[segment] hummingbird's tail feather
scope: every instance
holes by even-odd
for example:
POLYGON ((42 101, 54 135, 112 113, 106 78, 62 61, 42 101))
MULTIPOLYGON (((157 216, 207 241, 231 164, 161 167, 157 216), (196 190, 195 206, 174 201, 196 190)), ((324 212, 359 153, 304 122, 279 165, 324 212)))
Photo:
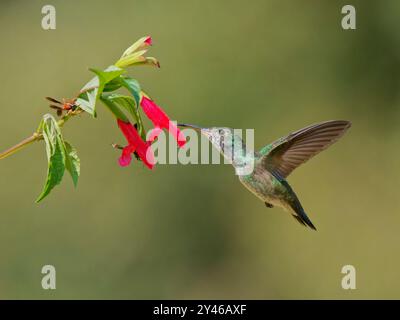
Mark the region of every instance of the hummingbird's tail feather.
POLYGON ((307 226, 303 220, 298 216, 296 214, 292 214, 292 217, 296 219, 301 225, 306 226, 307 226))
POLYGON ((291 187, 287 182, 286 180, 281 180, 280 183, 284 186, 285 186, 287 196, 284 198, 286 198, 284 202, 284 208, 290 212, 291 212, 294 218, 303 225, 307 227, 307 226, 314 230, 318 230, 316 228, 308 217, 303 208, 297 196, 291 187))
POLYGON ((292 215, 299 223, 305 226, 307 226, 316 231, 317 230, 316 228, 308 217, 301 205, 299 201, 296 199, 297 200, 290 204, 291 207, 294 212, 292 215))

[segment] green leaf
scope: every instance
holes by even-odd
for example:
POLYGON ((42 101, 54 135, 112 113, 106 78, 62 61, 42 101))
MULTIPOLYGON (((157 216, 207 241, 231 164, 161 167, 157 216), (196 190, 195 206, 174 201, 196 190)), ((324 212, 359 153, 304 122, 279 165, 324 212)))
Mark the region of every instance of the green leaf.
POLYGON ((132 115, 136 122, 139 122, 139 114, 140 113, 136 112, 135 105, 135 101, 132 97, 115 93, 114 94, 110 94, 107 98, 127 111, 132 115))
POLYGON ((48 114, 43 117, 42 130, 43 136, 46 146, 46 150, 48 162, 48 168, 46 182, 44 188, 42 192, 37 199, 36 202, 39 202, 47 196, 54 187, 60 183, 63 177, 65 169, 65 149, 63 140, 60 129, 56 121, 53 116, 48 114))
POLYGON ((79 107, 90 114, 96 117, 96 112, 95 108, 96 100, 100 98, 106 84, 123 74, 126 71, 122 69, 115 66, 110 66, 103 71, 95 69, 89 69, 96 74, 96 77, 92 78, 81 90, 82 93, 79 96, 76 102, 79 107))
POLYGON ((125 122, 129 122, 129 120, 128 118, 116 103, 110 99, 110 95, 108 94, 103 94, 100 99, 105 105, 108 109, 108 110, 112 112, 117 119, 120 119, 124 121, 125 122))
POLYGON ((106 86, 104 87, 103 92, 111 92, 116 90, 122 87, 124 87, 131 93, 135 100, 135 102, 137 109, 140 104, 141 94, 141 88, 139 83, 137 80, 127 76, 120 76, 116 78, 115 78, 109 82, 108 82, 106 86))
POLYGON ((77 154, 77 150, 71 145, 68 142, 64 141, 65 151, 65 162, 66 168, 70 174, 72 178, 75 187, 77 186, 79 175, 80 177, 80 160, 77 154))
POLYGON ((120 80, 121 77, 117 77, 109 82, 104 86, 103 92, 110 92, 115 91, 122 87, 122 82, 120 80))
POLYGON ((140 102, 141 96, 140 98, 141 89, 140 85, 138 81, 130 77, 124 77, 122 76, 118 78, 122 85, 123 86, 131 93, 135 100, 136 105, 136 109, 138 109, 140 102))
POLYGON ((76 104, 82 109, 88 113, 94 116, 96 115, 95 110, 95 106, 96 100, 99 84, 99 79, 97 76, 93 78, 81 89, 81 93, 76 101, 76 104))
MULTIPOLYGON (((137 125, 137 129, 142 138, 144 139, 146 138, 143 124, 139 110, 135 108, 136 104, 135 99, 129 96, 123 95, 116 93, 113 94, 103 95, 103 99, 107 100, 109 102, 122 113, 121 108, 126 110, 134 118, 137 125)), ((117 113, 113 113, 120 119, 125 121, 129 121, 124 114, 126 119, 117 116, 117 113)))
POLYGON ((104 89, 105 85, 121 75, 126 71, 115 66, 109 66, 108 68, 103 71, 101 70, 94 69, 90 69, 90 71, 94 72, 98 77, 100 81, 99 82, 99 86, 97 94, 98 99, 101 95, 104 89))

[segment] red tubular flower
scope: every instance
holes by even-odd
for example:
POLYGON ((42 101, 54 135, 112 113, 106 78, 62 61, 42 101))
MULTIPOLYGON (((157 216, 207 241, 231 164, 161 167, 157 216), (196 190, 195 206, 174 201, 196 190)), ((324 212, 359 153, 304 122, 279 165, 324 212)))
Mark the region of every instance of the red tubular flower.
POLYGON ((165 127, 175 138, 177 142, 180 147, 184 146, 186 142, 186 139, 184 135, 177 127, 169 118, 162 109, 151 100, 147 97, 143 96, 140 103, 142 107, 144 112, 154 125, 155 129, 152 134, 149 140, 153 141, 165 127))
POLYGON ((122 153, 121 157, 119 159, 119 164, 122 166, 126 166, 130 164, 132 158, 131 155, 135 151, 139 157, 144 163, 148 168, 152 169, 155 163, 154 156, 153 152, 149 144, 142 140, 140 136, 135 128, 131 123, 122 121, 123 120, 118 119, 118 126, 128 142, 128 146, 124 147, 122 153))

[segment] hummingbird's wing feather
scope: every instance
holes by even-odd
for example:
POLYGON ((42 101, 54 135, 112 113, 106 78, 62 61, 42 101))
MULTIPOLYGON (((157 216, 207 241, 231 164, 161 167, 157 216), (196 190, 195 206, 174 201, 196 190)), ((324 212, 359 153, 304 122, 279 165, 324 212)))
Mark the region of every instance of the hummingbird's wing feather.
POLYGON ((351 125, 351 122, 342 120, 332 120, 311 125, 305 128, 299 130, 279 139, 262 149, 259 153, 262 155, 261 162, 264 167, 278 178, 286 178, 294 169, 334 143, 342 136, 351 125))

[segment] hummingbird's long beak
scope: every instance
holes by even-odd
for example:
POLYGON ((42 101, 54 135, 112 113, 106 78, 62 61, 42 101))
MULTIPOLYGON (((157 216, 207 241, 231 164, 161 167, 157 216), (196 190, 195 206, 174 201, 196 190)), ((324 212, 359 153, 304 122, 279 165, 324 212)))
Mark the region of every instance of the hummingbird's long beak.
POLYGON ((177 126, 190 128, 200 131, 203 129, 204 129, 206 128, 202 128, 202 127, 190 124, 177 124, 179 125, 177 126))

